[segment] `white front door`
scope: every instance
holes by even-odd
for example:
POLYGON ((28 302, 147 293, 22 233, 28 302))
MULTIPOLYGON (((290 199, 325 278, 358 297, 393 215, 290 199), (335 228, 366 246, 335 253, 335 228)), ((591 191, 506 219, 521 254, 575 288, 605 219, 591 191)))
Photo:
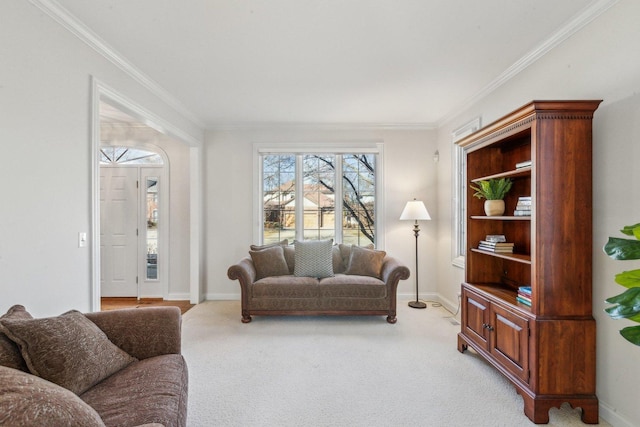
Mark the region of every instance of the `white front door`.
POLYGON ((101 297, 138 297, 137 277, 138 267, 138 240, 137 236, 138 214, 138 192, 137 188, 138 172, 138 167, 100 167, 100 234, 101 266, 100 274, 101 286, 101 297))

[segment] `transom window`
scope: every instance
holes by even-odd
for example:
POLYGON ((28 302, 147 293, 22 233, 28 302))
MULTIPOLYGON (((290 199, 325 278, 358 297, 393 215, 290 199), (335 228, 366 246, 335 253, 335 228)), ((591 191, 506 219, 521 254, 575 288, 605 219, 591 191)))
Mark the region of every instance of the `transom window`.
POLYGON ((335 242, 362 245, 376 243, 376 234, 379 224, 376 223, 378 198, 377 193, 377 165, 379 156, 378 152, 350 153, 266 153, 260 153, 260 183, 261 195, 260 214, 262 219, 261 230, 261 239, 264 244, 277 242, 284 239, 293 240, 315 240, 332 238, 335 242))
POLYGON ((162 165, 163 163, 162 157, 158 154, 153 152, 137 148, 118 146, 102 146, 100 149, 100 165, 162 165))

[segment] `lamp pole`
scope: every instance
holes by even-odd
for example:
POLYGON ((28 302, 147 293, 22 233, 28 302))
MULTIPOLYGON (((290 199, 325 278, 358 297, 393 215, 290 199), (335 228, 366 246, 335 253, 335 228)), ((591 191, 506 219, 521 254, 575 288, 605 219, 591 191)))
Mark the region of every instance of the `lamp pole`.
POLYGON ((427 307, 426 303, 419 301, 418 292, 419 275, 418 274, 418 239, 420 228, 419 230, 418 220, 416 219, 414 224, 415 246, 415 257, 416 261, 415 266, 415 271, 416 293, 416 301, 410 301, 408 304, 410 307, 423 309, 427 307))

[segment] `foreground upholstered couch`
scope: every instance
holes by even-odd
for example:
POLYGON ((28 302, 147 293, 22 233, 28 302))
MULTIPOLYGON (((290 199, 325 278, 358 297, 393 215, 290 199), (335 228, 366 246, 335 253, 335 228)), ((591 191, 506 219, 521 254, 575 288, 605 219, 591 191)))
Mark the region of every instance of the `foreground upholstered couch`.
POLYGON ((0 318, 0 425, 15 426, 164 426, 186 426, 188 377, 187 366, 181 354, 181 313, 177 307, 156 307, 117 310, 84 314, 73 310, 57 317, 34 319, 22 306, 16 305, 0 318))
POLYGON ((394 258, 381 251, 374 250, 370 247, 363 247, 348 245, 332 245, 331 241, 296 242, 290 246, 286 240, 274 245, 252 246, 248 256, 228 269, 228 278, 239 281, 241 289, 242 322, 247 323, 252 320, 252 315, 386 315, 389 323, 396 323, 396 294, 399 281, 409 278, 409 269, 394 258))

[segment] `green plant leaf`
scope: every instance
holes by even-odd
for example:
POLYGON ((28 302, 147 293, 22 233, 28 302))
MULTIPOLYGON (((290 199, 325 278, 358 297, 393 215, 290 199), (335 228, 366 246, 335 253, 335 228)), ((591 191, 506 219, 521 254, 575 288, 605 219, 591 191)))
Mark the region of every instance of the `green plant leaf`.
POLYGON ((476 191, 473 196, 481 199, 484 198, 488 200, 502 200, 513 185, 513 181, 509 178, 502 178, 498 179, 492 178, 493 179, 477 181, 477 185, 470 184, 470 188, 476 191))
POLYGON ((640 241, 620 238, 609 237, 608 241, 603 248, 604 252, 610 257, 615 260, 633 260, 640 259, 640 241))
POLYGON ((628 341, 635 345, 640 346, 640 326, 633 326, 631 327, 626 327, 621 330, 620 329, 620 334, 628 341))
POLYGON ((615 276, 615 282, 627 288, 640 287, 640 268, 635 270, 627 271, 620 273, 615 276))
POLYGON ((633 236, 640 240, 640 223, 637 223, 637 224, 626 226, 621 230, 620 231, 624 234, 629 236, 633 236))
POLYGON ((640 314, 640 288, 630 288, 621 294, 607 299, 606 302, 614 305, 605 309, 605 311, 613 319, 629 318, 640 314))

